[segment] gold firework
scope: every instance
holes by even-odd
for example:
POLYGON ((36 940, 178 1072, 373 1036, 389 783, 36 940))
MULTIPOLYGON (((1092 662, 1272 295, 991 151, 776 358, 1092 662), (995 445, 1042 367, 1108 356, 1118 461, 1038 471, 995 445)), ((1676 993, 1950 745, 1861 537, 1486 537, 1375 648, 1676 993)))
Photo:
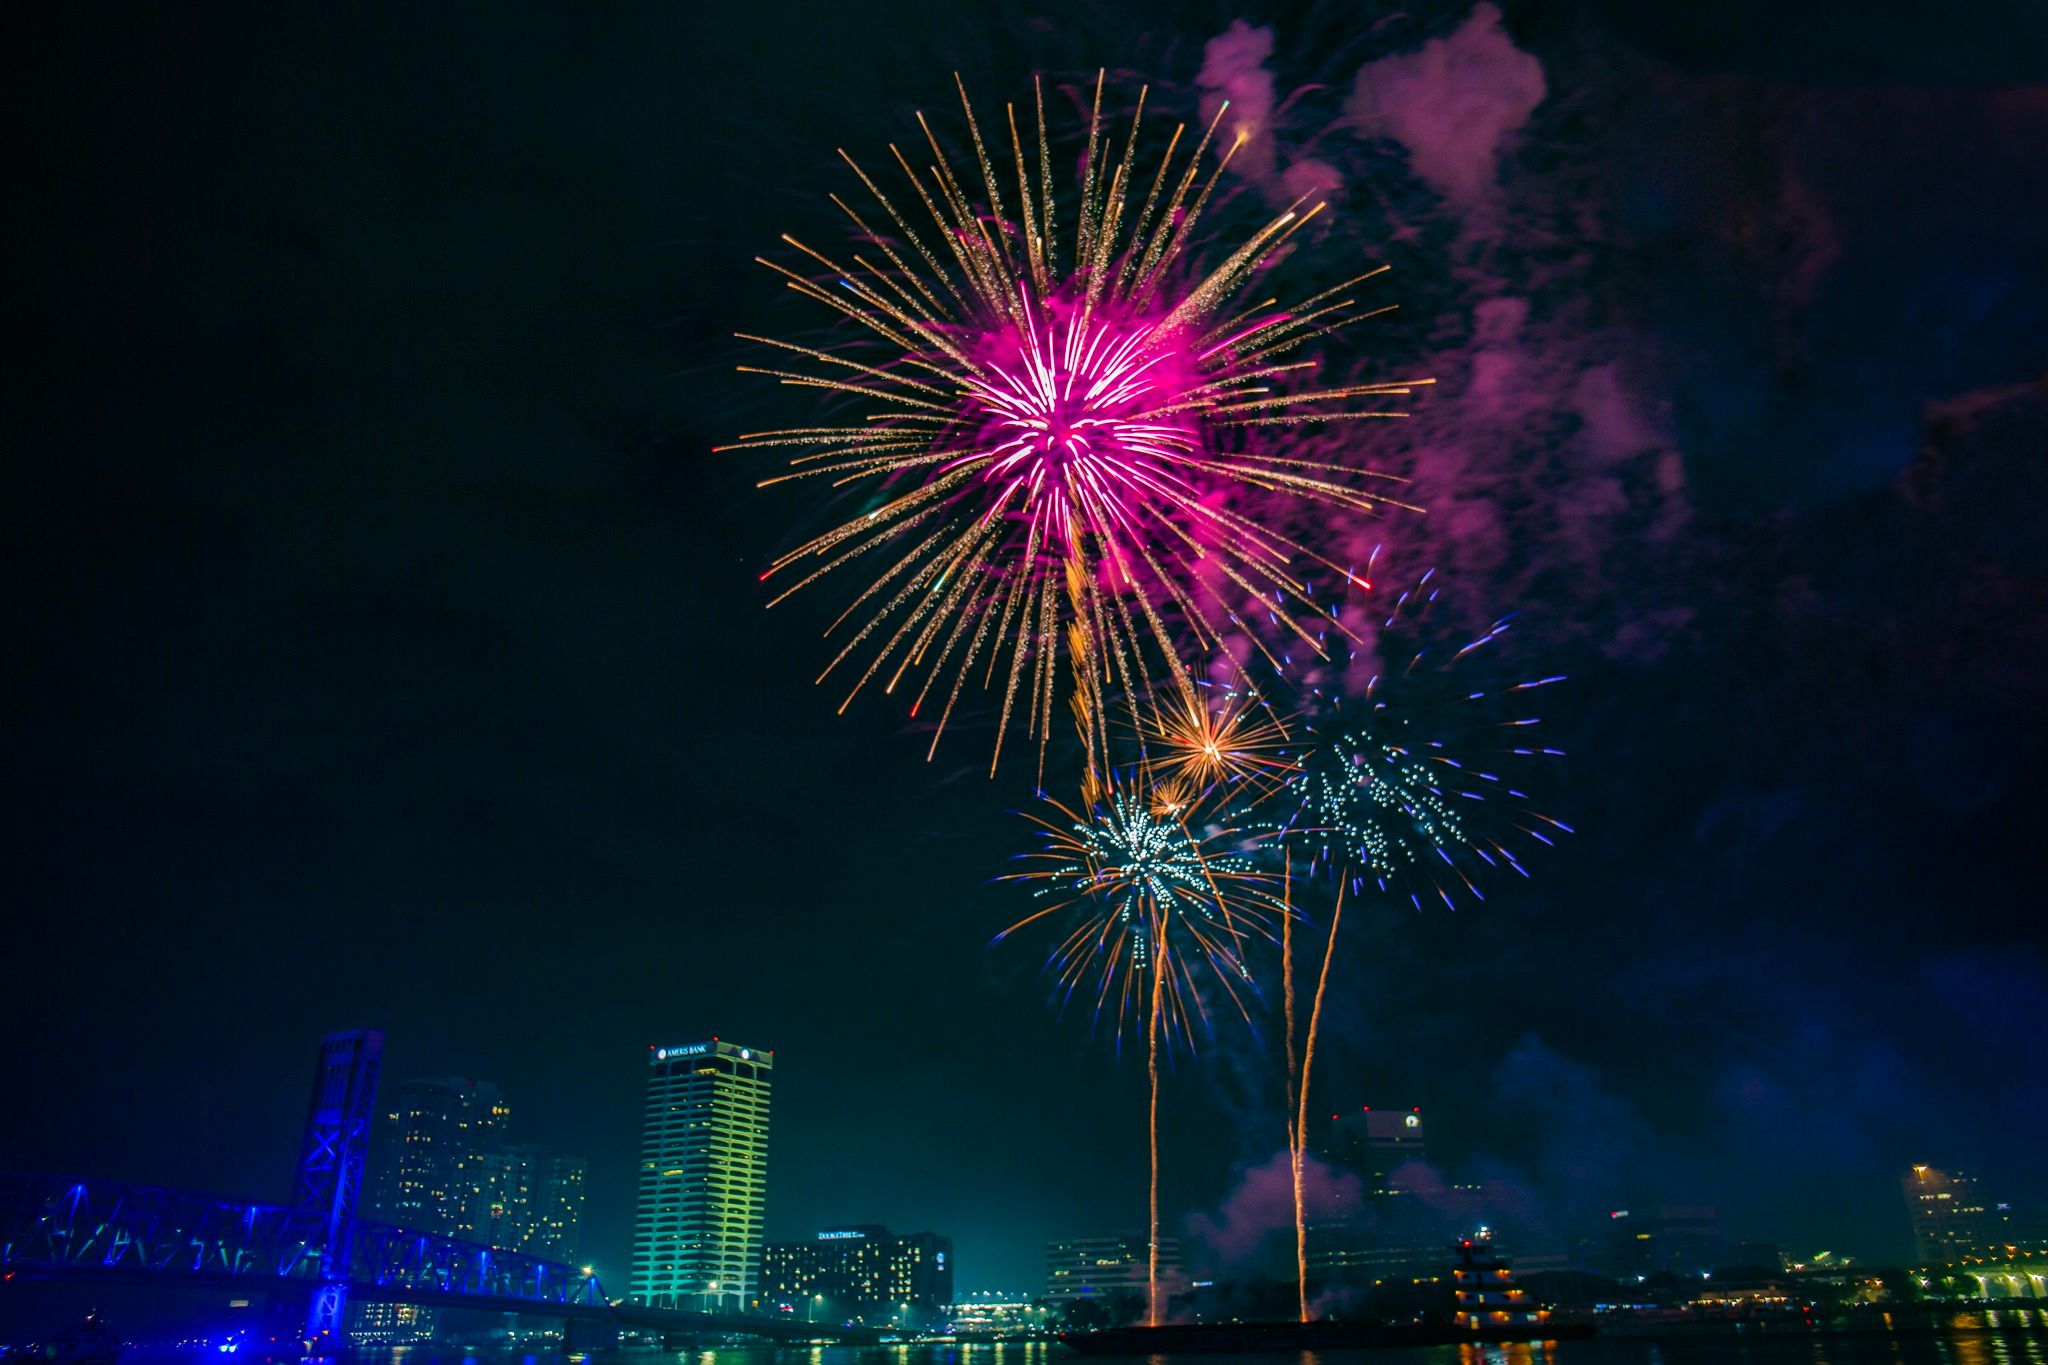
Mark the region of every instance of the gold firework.
POLYGON ((1285 752, 1291 738, 1285 724, 1260 698, 1213 689, 1199 689, 1192 693, 1172 693, 1158 700, 1144 712, 1141 738, 1144 742, 1146 772, 1157 786, 1186 786, 1200 791, 1225 783, 1240 788, 1237 794, 1254 800, 1275 790, 1298 770, 1285 752))
POLYGON ((1244 296, 1248 283, 1324 206, 1297 201, 1207 269, 1196 268, 1197 233, 1235 143, 1203 173, 1216 119, 1183 156, 1184 128, 1176 126, 1156 160, 1139 154, 1144 92, 1121 140, 1103 123, 1098 75, 1070 215, 1057 191, 1041 86, 1021 128, 1016 106, 1007 106, 1008 148, 992 151, 961 88, 972 170, 963 175, 922 113, 918 120, 932 158, 921 169, 892 145, 898 188, 840 153, 876 207, 863 210, 834 195, 860 243, 843 260, 785 235, 804 268, 762 260, 794 290, 836 314, 852 337, 837 350, 742 334, 788 358, 745 370, 828 395, 848 411, 837 423, 752 432, 722 450, 793 452, 789 471, 762 483, 815 479, 860 495, 857 515, 775 560, 767 573, 792 579, 774 602, 837 571, 865 571, 851 600, 826 632, 843 640, 819 678, 849 677, 843 708, 866 686, 913 690, 912 716, 936 705, 933 749, 971 679, 1002 697, 996 747, 1019 713, 1044 754, 1059 690, 1070 690, 1097 785, 1097 756, 1108 748, 1102 701, 1116 692, 1135 713, 1159 673, 1180 694, 1197 691, 1183 659, 1214 653, 1227 632, 1258 637, 1241 614, 1254 610, 1320 654, 1315 627, 1337 625, 1308 600, 1294 565, 1327 561, 1257 518, 1247 500, 1275 493, 1369 514, 1396 503, 1359 485, 1388 476, 1300 458, 1267 445, 1275 431, 1331 420, 1405 416, 1373 401, 1411 392, 1413 381, 1315 386, 1302 344, 1385 309, 1360 311, 1354 291, 1383 266, 1287 307, 1244 296))

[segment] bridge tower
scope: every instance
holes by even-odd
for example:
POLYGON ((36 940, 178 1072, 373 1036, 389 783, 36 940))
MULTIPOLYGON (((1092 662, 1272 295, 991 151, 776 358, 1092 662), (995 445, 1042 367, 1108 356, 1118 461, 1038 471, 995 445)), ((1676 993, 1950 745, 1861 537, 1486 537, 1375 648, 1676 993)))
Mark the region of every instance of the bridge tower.
POLYGON ((379 1031, 359 1030, 328 1035, 321 1044, 290 1204, 297 1210, 318 1215, 324 1228, 321 1281, 313 1291, 304 1328, 307 1339, 337 1342, 344 1328, 352 1230, 363 1180, 384 1039, 379 1031))

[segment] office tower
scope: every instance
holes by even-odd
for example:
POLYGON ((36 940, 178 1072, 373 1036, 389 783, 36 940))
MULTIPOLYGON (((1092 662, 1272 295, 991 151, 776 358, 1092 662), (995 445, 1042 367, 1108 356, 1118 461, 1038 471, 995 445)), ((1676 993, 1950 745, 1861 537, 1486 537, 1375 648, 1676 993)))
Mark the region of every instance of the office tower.
MULTIPOLYGON (((578 1257, 586 1173, 586 1162, 536 1145, 508 1145, 509 1105, 495 1085, 457 1077, 411 1079, 399 1086, 396 1099, 379 1117, 374 1144, 383 1166, 376 1184, 375 1217, 401 1227, 555 1261, 572 1262, 578 1257)), ((359 1342, 417 1341, 432 1335, 436 1311, 412 1305, 364 1304, 357 1310, 350 1334, 359 1342)))
MULTIPOLYGON (((1307 1204, 1306 1270, 1315 1284, 1357 1286, 1441 1274, 1449 1246, 1493 1226, 1499 1212, 1497 1195, 1476 1182, 1449 1179, 1427 1163, 1426 1126, 1421 1109, 1363 1106, 1353 1112, 1334 1114, 1316 1149, 1335 1176, 1307 1204)), ((1273 1265, 1271 1273, 1284 1275, 1292 1270, 1293 1246, 1284 1247, 1285 1264, 1273 1265)))
POLYGON ((1950 1263, 1967 1256, 1981 1256, 1997 1238, 1993 1216, 1987 1211, 1975 1177, 1959 1170, 1945 1170, 1915 1164, 1902 1176, 1902 1191, 1912 1225, 1918 1264, 1925 1266, 1950 1263))
POLYGON ((1425 1132, 1421 1110, 1363 1107, 1350 1113, 1333 1114, 1316 1152, 1337 1176, 1307 1205, 1307 1268, 1317 1283, 1370 1283, 1379 1279, 1407 1276, 1419 1265, 1441 1263, 1451 1228, 1434 1218, 1421 1218, 1415 1199, 1399 1199, 1391 1174, 1407 1162, 1426 1157, 1425 1132))
MULTIPOLYGON (((489 1229, 480 1209, 485 1157, 509 1120, 509 1110, 496 1086, 457 1077, 430 1077, 405 1080, 377 1118, 373 1143, 380 1167, 374 1181, 376 1218, 418 1232, 482 1242, 489 1229)), ((360 1304, 352 1316, 349 1335, 360 1344, 417 1342, 433 1337, 438 1311, 416 1305, 360 1304)))
POLYGON ((530 1186, 532 1220, 528 1240, 533 1254, 568 1263, 579 1261, 583 1254, 582 1223, 587 1187, 588 1164, 584 1159, 539 1148, 528 1148, 535 1173, 530 1186))
MULTIPOLYGON (((1082 1298, 1103 1297, 1113 1293, 1135 1293, 1142 1301, 1148 1286, 1148 1248, 1146 1235, 1134 1233, 1059 1240, 1047 1244, 1047 1285, 1045 1299, 1063 1304, 1082 1298)), ((1182 1279, 1179 1240, 1161 1237, 1159 1248, 1159 1276, 1162 1284, 1177 1287, 1182 1279)))
POLYGON ((525 1144, 507 1146, 480 1154, 474 1190, 475 1208, 469 1220, 481 1230, 480 1240, 493 1248, 570 1263, 578 1258, 587 1167, 582 1158, 561 1155, 546 1147, 525 1144))
POLYGON ((1356 1112, 1334 1115, 1320 1153, 1331 1166, 1358 1176, 1368 1198, 1385 1195, 1391 1191, 1390 1174, 1406 1162, 1426 1159, 1425 1134, 1421 1110, 1372 1109, 1369 1105, 1356 1112))
POLYGON ((1611 1211, 1607 1254, 1602 1266, 1608 1274, 1620 1279, 1637 1279, 1664 1272, 1698 1275, 1725 1263, 1726 1249, 1719 1232, 1716 1210, 1711 1207, 1656 1207, 1611 1211))
POLYGON ((773 1053, 716 1040, 650 1050, 631 1288, 633 1299, 652 1306, 728 1312, 750 1308, 756 1298, 765 1198, 765 1179, 773 1053))
POLYGON ((899 1235, 879 1225, 851 1225, 824 1229, 811 1240, 766 1244, 763 1250, 760 1297, 765 1306, 811 1316, 821 1306, 833 1321, 856 1317, 873 1320, 924 1320, 938 1314, 953 1298, 952 1241, 929 1232, 899 1235))
POLYGON ((482 1243, 489 1234, 483 1199, 484 1155, 496 1148, 509 1121, 509 1108, 496 1086, 455 1076, 413 1079, 403 1083, 386 1121, 392 1126, 395 1158, 387 1173, 387 1192, 379 1204, 387 1220, 405 1228, 482 1243))
POLYGON ((571 1262, 578 1255, 587 1167, 582 1158, 564 1155, 541 1145, 507 1143, 510 1107, 495 1085, 452 1076, 407 1080, 382 1119, 378 1147, 387 1159, 376 1202, 378 1218, 399 1226, 553 1260, 571 1262))

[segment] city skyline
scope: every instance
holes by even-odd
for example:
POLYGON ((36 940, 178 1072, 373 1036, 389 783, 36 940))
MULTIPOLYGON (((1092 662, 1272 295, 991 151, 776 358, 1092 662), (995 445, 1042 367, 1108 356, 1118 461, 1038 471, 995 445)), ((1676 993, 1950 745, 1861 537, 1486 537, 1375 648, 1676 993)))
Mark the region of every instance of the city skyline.
MULTIPOLYGON (((1042 1254, 1039 1288, 958 1280, 953 1238, 929 1232, 898 1236, 880 1223, 838 1223, 803 1238, 776 1237, 759 1216, 771 1184, 765 1179, 766 1081, 738 1076, 743 1066, 773 1066, 774 1053, 712 1038, 704 1043, 648 1047, 635 1213, 635 1274, 613 1280, 630 1303, 753 1312, 791 1312, 789 1284, 814 1279, 851 1318, 915 1306, 925 1324, 953 1295, 1015 1294, 1052 1304, 1143 1292, 1143 1233, 1066 1230, 1038 1245, 1005 1248, 1017 1264, 1042 1254), (678 1223, 673 1210, 686 1188, 702 1203, 708 1180, 723 1189, 737 1177, 740 1203, 706 1221, 714 1242, 688 1257, 654 1250, 662 1242, 706 1235, 678 1223), (742 1264, 743 1283, 696 1291, 676 1289, 692 1276, 727 1275, 742 1264), (739 1142, 737 1166, 683 1133, 716 1127, 724 1150, 739 1142), (880 1259, 839 1262, 871 1245, 880 1259), (682 1178, 647 1184, 651 1173, 682 1178)), ((1525 1267, 1592 1273, 1627 1283, 1655 1275, 1765 1266, 1809 1270, 1775 1240, 1779 1229, 1756 1221, 1723 1231, 1716 1208, 1651 1200, 1563 1231, 1530 1223, 1519 1191, 1465 1182, 1429 1160, 1421 1107, 1362 1106, 1332 1114, 1310 1141, 1324 1167, 1310 1182, 1308 1271, 1324 1288, 1377 1284, 1380 1276, 1433 1274, 1446 1245, 1477 1230, 1503 1234, 1525 1267)), ((586 1164, 542 1144, 509 1142, 511 1103, 496 1084, 453 1075, 396 1080, 364 1142, 362 1215, 424 1232, 561 1261, 578 1262, 586 1164), (542 1189, 565 1175, 573 1181, 572 1204, 542 1189), (507 1196, 530 1194, 533 1202, 508 1209, 507 1196)), ((1898 1219, 1910 1231, 1911 1257, 1874 1257, 1857 1248, 1819 1251, 1822 1266, 1937 1266, 1999 1253, 2002 1247, 2048 1247, 2048 1207, 1981 1194, 1977 1175, 1915 1163, 1901 1168, 1898 1219)), ((1254 1257, 1229 1249, 1248 1229, 1215 1223, 1193 1209, 1162 1242, 1162 1271, 1174 1294, 1187 1293, 1189 1269, 1249 1282, 1284 1280, 1289 1273, 1277 1257, 1278 1222, 1250 1229, 1268 1244, 1254 1257)), ((351 1318, 358 1336, 404 1341, 432 1331, 434 1313, 366 1305, 351 1318)), ((862 1187, 861 1171, 841 1171, 848 1186, 862 1187)))
MULTIPOLYGON (((968 691, 936 759, 912 697, 819 688, 821 603, 767 608, 774 558, 834 524, 827 509, 757 491, 771 465, 713 448, 803 418, 731 332, 797 336, 810 322, 750 260, 787 233, 836 252, 848 152, 877 157, 923 108, 949 143, 962 133, 951 71, 994 110, 1041 74, 1056 118, 1082 112, 1094 71, 1148 88, 1147 118, 1198 121, 1225 97, 1270 115, 1221 181, 1211 222, 1265 222, 1306 185, 1329 197, 1302 243, 1334 280, 1377 267, 1385 327, 1325 364, 1435 379, 1401 424, 1360 424, 1356 459, 1401 474, 1426 513, 1351 528, 1317 592, 1355 562, 1346 619, 1369 619, 1428 571, 1465 639, 1512 612, 1514 661, 1570 680, 1545 696, 1569 841, 1457 909, 1373 893, 1347 899, 1309 1113, 1422 1109, 1430 1172, 1510 1196, 1545 1243, 1627 1211, 1714 1209, 1717 1236, 1905 1264, 1914 1252, 1900 1172, 1924 1162, 2025 1209, 2048 1201, 2035 1147, 2048 1101, 2020 1067, 2048 1047, 2048 939, 2033 904, 2048 777, 2048 577, 2038 551, 2048 257, 2036 159, 2048 73, 1996 15, 1727 38, 1619 4, 1390 6, 1351 29, 1314 6, 1093 8, 1062 0, 1035 20, 916 0, 881 30, 851 12, 630 7, 608 20, 513 5, 491 26, 235 6, 109 25, 51 6, 24 20, 26 369, 4 515, 22 570, 9 597, 4 889, 15 972, 0 999, 0 1092, 33 1108, 0 1134, 0 1166, 281 1200, 292 1179, 307 1047, 338 1029, 383 1030, 387 1101, 406 1077, 488 1079, 514 1106, 518 1137, 588 1161, 582 1252, 616 1293, 629 1287, 648 1051, 722 1035, 776 1050, 764 1238, 870 1223, 952 1237, 963 1290, 1036 1284, 1046 1243, 1145 1225, 1144 1060, 1043 974, 1045 943, 989 940, 1035 906, 1009 883, 1041 782, 1019 739, 987 775, 1001 702, 968 691), (1464 139, 1375 103, 1390 88, 1434 91, 1424 110, 1465 109, 1456 73, 1481 73, 1487 116, 1464 139)), ((1234 1249, 1285 1223, 1286 1026, 1274 990, 1166 1066, 1159 1128, 1166 1231, 1234 1249)), ((1296 901, 1322 923, 1329 887, 1296 901)))

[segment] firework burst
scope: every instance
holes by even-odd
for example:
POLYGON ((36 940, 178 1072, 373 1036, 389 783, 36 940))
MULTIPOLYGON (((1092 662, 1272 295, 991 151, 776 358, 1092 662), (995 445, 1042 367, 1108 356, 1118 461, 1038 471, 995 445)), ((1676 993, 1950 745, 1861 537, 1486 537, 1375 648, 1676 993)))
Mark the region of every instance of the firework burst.
POLYGON ((1257 942, 1270 941, 1280 904, 1270 889, 1273 880, 1245 850, 1250 837, 1241 829, 1206 824, 1198 795, 1163 802, 1143 780, 1111 778, 1101 800, 1081 810, 1048 798, 1051 815, 1030 817, 1043 834, 1043 848, 1025 857, 1037 866, 1004 879, 1032 883, 1038 895, 1053 902, 998 934, 997 942, 1036 922, 1072 914, 1072 920, 1047 957, 1047 967, 1063 1009, 1079 993, 1099 1023, 1111 1018, 1119 1040, 1127 1021, 1148 1010, 1147 989, 1160 984, 1162 1037, 1192 1045, 1196 1030, 1210 1023, 1203 984, 1213 983, 1235 1013, 1246 1015, 1253 983, 1247 953, 1257 942))
POLYGON ((1204 689, 1191 693, 1174 693, 1157 701, 1145 711, 1140 737, 1145 752, 1144 769, 1157 791, 1200 792, 1222 785, 1255 799, 1297 772, 1296 764, 1286 756, 1292 739, 1285 723, 1263 699, 1228 689, 1204 689))
POLYGON ((1426 611, 1437 598, 1427 576, 1399 598, 1380 631, 1382 652, 1404 660, 1396 671, 1373 676, 1357 698, 1330 697, 1326 716, 1310 729, 1310 746, 1298 759, 1299 770, 1277 800, 1286 813, 1273 833, 1278 842, 1308 855, 1309 866, 1333 869, 1359 890, 1367 884, 1407 897, 1420 909, 1426 896, 1454 909, 1461 895, 1484 900, 1481 882, 1494 873, 1528 874, 1516 846, 1549 845, 1570 826, 1535 809, 1526 788, 1540 765, 1564 753, 1542 743, 1530 693, 1565 680, 1556 675, 1494 687, 1478 685, 1473 660, 1496 645, 1513 625, 1505 617, 1464 645, 1439 652, 1413 646, 1409 619, 1426 611))
POLYGON ((1159 154, 1139 154, 1144 95, 1120 139, 1104 124, 1099 76, 1074 190, 1057 192, 1041 86, 1025 119, 1007 108, 1008 149, 990 147, 962 88, 971 170, 963 176, 924 116, 918 119, 932 158, 921 170, 892 145, 899 186, 892 188, 841 152, 875 207, 864 211, 835 196, 861 244, 844 260, 784 237, 806 259, 800 270, 764 260, 794 290, 835 313, 853 338, 834 350, 745 335, 788 356, 787 368, 742 367, 841 400, 834 424, 753 432, 723 450, 793 452, 790 471, 763 483, 810 478, 858 493, 857 515, 777 559, 766 574, 792 580, 775 601, 836 572, 859 583, 827 634, 844 638, 820 677, 847 677, 845 705, 870 684, 913 691, 912 715, 935 706, 934 749, 970 680, 1001 695, 995 754, 1017 717, 1044 752, 1060 690, 1071 688, 1095 788, 1109 748, 1102 700, 1117 691, 1133 709, 1162 682, 1187 695, 1196 690, 1184 660, 1210 653, 1250 607, 1320 650, 1297 565, 1320 556, 1254 517, 1246 495, 1281 494, 1367 514, 1391 505, 1384 476, 1265 447, 1260 433, 1340 419, 1400 417, 1381 402, 1425 381, 1316 386, 1303 344, 1366 316, 1355 291, 1375 270, 1288 307, 1246 296, 1249 284, 1323 207, 1297 202, 1206 269, 1196 268, 1197 229, 1235 145, 1210 159, 1215 119, 1183 156, 1184 129, 1176 127, 1159 154))

